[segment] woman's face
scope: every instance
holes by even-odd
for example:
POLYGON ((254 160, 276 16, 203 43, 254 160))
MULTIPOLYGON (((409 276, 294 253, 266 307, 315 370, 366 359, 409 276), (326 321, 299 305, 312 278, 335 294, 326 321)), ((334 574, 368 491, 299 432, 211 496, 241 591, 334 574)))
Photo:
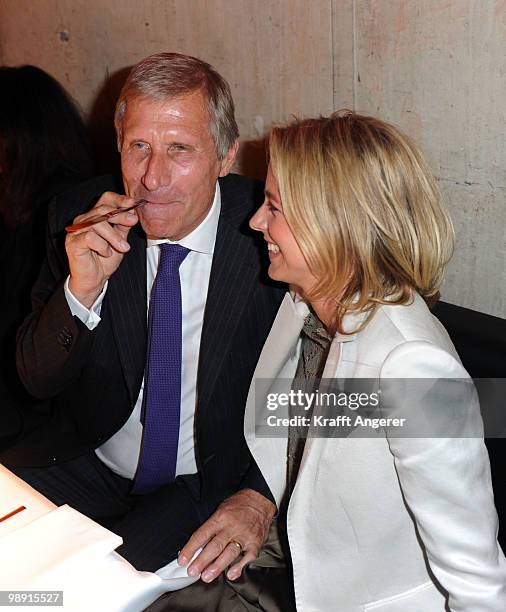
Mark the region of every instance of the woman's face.
POLYGON ((283 213, 283 208, 276 180, 269 164, 265 188, 265 198, 263 203, 250 221, 251 228, 262 233, 267 243, 270 262, 268 273, 272 279, 285 282, 296 287, 300 293, 306 293, 314 287, 317 279, 313 276, 289 226, 283 213))

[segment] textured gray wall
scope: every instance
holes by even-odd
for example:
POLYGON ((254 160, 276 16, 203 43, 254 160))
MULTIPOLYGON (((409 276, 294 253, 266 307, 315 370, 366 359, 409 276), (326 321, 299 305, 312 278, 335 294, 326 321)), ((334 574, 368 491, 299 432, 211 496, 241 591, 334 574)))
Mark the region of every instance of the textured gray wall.
MULTIPOLYGON (((422 146, 448 199, 457 234, 457 249, 443 288, 443 296, 447 301, 506 318, 506 204, 506 0, 143 0, 0 0, 0 62, 8 64, 34 63, 60 79, 88 113, 95 116, 96 131, 105 133, 112 116, 113 86, 103 88, 110 76, 151 53, 170 49, 206 58, 230 80, 235 96, 241 133, 245 140, 255 140, 273 123, 293 115, 315 115, 344 107, 377 115, 398 125, 422 146)), ((263 166, 246 163, 243 155, 239 169, 259 174, 263 166)))
POLYGON ((419 143, 426 154, 448 200, 457 236, 457 248, 442 291, 445 300, 504 318, 506 309, 506 2, 490 0, 450 0, 364 1, 336 2, 336 29, 340 42, 335 61, 346 58, 347 62, 336 80, 335 106, 344 104, 392 121, 406 131, 419 143))

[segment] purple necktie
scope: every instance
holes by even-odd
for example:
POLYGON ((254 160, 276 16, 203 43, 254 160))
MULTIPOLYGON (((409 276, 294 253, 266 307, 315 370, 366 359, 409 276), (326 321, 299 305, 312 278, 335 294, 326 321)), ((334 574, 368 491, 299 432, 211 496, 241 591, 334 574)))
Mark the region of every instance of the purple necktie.
POLYGON ((179 267, 190 251, 179 244, 160 244, 160 260, 150 299, 148 349, 141 420, 143 424, 143 436, 139 460, 132 493, 137 494, 146 494, 163 485, 172 482, 175 478, 180 418, 181 392, 182 336, 182 312, 179 267))

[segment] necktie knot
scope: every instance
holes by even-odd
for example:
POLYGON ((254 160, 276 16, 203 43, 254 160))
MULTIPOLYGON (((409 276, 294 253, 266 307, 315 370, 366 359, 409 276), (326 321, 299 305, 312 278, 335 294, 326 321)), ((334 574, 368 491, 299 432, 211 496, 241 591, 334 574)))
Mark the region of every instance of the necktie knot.
POLYGON ((160 247, 160 254, 159 271, 162 270, 172 273, 178 270, 181 264, 191 250, 179 244, 163 243, 159 245, 160 247))

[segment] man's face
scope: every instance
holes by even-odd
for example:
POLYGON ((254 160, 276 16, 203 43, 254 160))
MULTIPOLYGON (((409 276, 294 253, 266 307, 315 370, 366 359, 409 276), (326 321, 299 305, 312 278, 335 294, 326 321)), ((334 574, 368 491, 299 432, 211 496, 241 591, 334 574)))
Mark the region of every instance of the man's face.
POLYGON ((162 102, 143 97, 132 98, 128 102, 123 125, 123 140, 121 150, 121 161, 123 178, 126 194, 137 199, 143 198, 149 202, 137 210, 140 222, 148 238, 178 240, 187 235, 203 221, 212 205, 217 178, 227 174, 235 158, 237 142, 223 160, 219 161, 209 126, 209 117, 204 96, 198 91, 162 102))

